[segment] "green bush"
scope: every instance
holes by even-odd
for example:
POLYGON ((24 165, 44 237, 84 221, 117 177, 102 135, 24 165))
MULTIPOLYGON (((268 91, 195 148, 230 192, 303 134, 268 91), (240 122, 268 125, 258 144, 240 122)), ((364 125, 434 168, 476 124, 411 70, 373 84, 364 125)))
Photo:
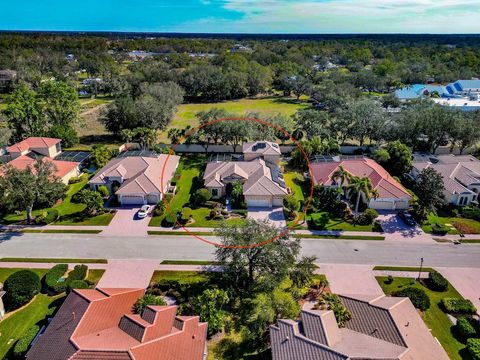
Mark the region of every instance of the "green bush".
POLYGON ((426 293, 421 289, 413 287, 408 287, 401 290, 397 291, 392 294, 395 296, 404 297, 408 297, 416 308, 423 311, 427 310, 430 306, 430 300, 426 293))
POLYGON ((88 283, 86 281, 82 280, 73 280, 68 283, 67 292, 68 293, 70 293, 72 289, 87 289, 90 287, 88 283))
POLYGON ((45 276, 45 284, 49 293, 59 294, 65 291, 67 286, 66 279, 63 279, 63 277, 68 270, 68 264, 57 264, 48 271, 45 276))
POLYGON ((183 223, 187 223, 192 216, 192 209, 188 207, 184 207, 182 210, 181 217, 183 223))
POLYGON ((101 194, 103 198, 108 198, 110 194, 109 189, 104 185, 102 185, 98 187, 97 191, 101 194))
POLYGON ((472 338, 467 340, 467 348, 473 360, 480 360, 480 339, 476 338, 472 338))
POLYGON ((166 304, 165 300, 161 297, 150 294, 145 294, 145 295, 138 299, 136 303, 134 305, 134 310, 136 314, 141 314, 146 306, 149 305, 166 305, 166 304))
POLYGON ((374 209, 367 208, 358 218, 358 223, 362 225, 371 225, 378 216, 378 212, 374 209))
POLYGON ((473 219, 479 221, 480 221, 480 208, 468 206, 462 209, 462 215, 464 218, 473 219))
POLYGON ((33 341, 37 334, 40 330, 40 326, 35 324, 28 328, 22 336, 17 342, 14 347, 13 352, 13 354, 16 359, 20 359, 24 358, 24 357, 27 352, 32 341, 33 341))
POLYGON ((248 210, 240 209, 234 209, 236 210, 232 210, 231 213, 239 215, 246 217, 248 214, 248 210))
POLYGON ((72 177, 68 180, 68 184, 73 184, 81 182, 84 179, 80 176, 76 177, 72 177))
POLYGON ((154 209, 154 216, 162 216, 164 214, 166 206, 163 200, 160 200, 156 205, 154 209))
POLYGON ((57 209, 53 208, 54 209, 49 209, 47 212, 47 214, 44 221, 47 225, 48 224, 55 222, 59 217, 59 213, 57 209))
POLYGON ((444 292, 442 291, 447 291, 448 287, 448 281, 439 273, 435 271, 429 273, 429 278, 427 284, 430 289, 434 291, 439 291, 444 292))
POLYGON ((162 221, 161 226, 164 227, 171 227, 175 225, 175 220, 173 216, 169 213, 168 213, 162 221))
POLYGON ((34 220, 34 223, 38 225, 43 224, 45 224, 45 219, 47 215, 47 213, 48 212, 44 211, 43 212, 37 215, 34 220))
POLYGON ((74 268, 68 275, 67 281, 68 283, 72 281, 79 280, 83 280, 85 279, 87 275, 88 268, 87 266, 82 264, 83 265, 76 265, 74 268))
POLYGON ((463 340, 476 336, 476 330, 474 326, 472 324, 470 319, 465 317, 459 317, 457 320, 456 328, 458 332, 458 333, 463 340))
POLYGON ((290 212, 297 211, 299 211, 300 207, 300 203, 298 199, 292 194, 287 196, 283 199, 283 205, 285 209, 290 212))
POLYGON ((319 298, 318 303, 318 309, 325 309, 332 310, 338 323, 339 327, 345 327, 347 322, 352 318, 350 311, 344 306, 340 299, 338 295, 330 293, 325 293, 319 298))
POLYGON ((381 222, 377 220, 376 219, 373 223, 372 227, 372 231, 377 232, 383 232, 383 229, 381 225, 381 222))
POLYGON ((20 270, 10 275, 4 282, 4 291, 6 292, 3 298, 6 310, 9 311, 17 309, 30 301, 41 289, 41 283, 37 274, 30 270, 20 270))
POLYGON ((476 308, 471 301, 467 299, 449 298, 446 298, 442 299, 442 304, 445 309, 448 313, 461 314, 475 314, 477 310, 476 308))
POLYGON ((325 229, 325 228, 328 223, 330 219, 330 217, 329 213, 325 212, 321 212, 319 213, 315 213, 311 214, 311 222, 314 228, 317 229, 321 229, 319 230, 325 229))
POLYGON ((444 227, 446 226, 440 225, 435 223, 435 224, 432 225, 432 233, 436 235, 446 235, 448 232, 448 228, 444 227))
POLYGON ((192 203, 196 206, 202 206, 203 204, 211 199, 211 194, 209 190, 205 188, 200 188, 202 189, 198 189, 193 195, 192 199, 192 203))

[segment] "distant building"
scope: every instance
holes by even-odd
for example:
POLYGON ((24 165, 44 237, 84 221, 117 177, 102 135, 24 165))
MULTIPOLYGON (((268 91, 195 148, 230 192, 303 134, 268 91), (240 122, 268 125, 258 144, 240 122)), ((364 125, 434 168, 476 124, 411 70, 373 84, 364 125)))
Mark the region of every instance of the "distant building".
POLYGON ((0 70, 0 91, 8 91, 13 85, 16 82, 17 78, 17 72, 13 70, 0 70))
POLYGON ((414 154, 413 168, 410 173, 411 179, 416 179, 423 169, 432 168, 442 175, 445 189, 444 194, 446 201, 451 204, 458 206, 464 206, 468 205, 473 201, 478 200, 478 195, 480 191, 480 161, 471 155, 441 155, 419 154, 414 154))
POLYGON ((352 313, 352 319, 347 322, 345 328, 339 328, 332 310, 302 310, 299 321, 293 320, 278 320, 277 326, 270 326, 270 335, 273 360, 314 360, 318 359, 333 360, 373 359, 390 360, 448 360, 449 358, 439 342, 433 337, 408 298, 388 297, 384 295, 374 296, 343 295, 339 297, 343 304, 352 313))
POLYGON ((253 49, 247 46, 240 44, 236 44, 232 46, 230 50, 231 53, 239 52, 244 53, 249 53, 253 52, 253 49))
POLYGON ((132 310, 135 303, 144 293, 144 289, 96 288, 98 289, 73 289, 53 319, 26 355, 26 360, 50 360, 54 359, 89 360, 109 359, 126 360, 204 360, 206 353, 207 323, 201 323, 198 316, 176 316, 177 306, 147 306, 140 315, 134 314, 132 310))

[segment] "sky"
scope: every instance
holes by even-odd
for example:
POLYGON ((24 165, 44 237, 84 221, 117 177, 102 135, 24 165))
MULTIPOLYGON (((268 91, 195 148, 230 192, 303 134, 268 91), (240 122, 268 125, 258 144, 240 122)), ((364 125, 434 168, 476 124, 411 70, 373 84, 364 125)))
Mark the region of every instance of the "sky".
POLYGON ((104 31, 173 32, 208 33, 385 33, 480 33, 480 0, 83 0, 79 1, 65 0, 2 0, 0 22, 0 30, 104 31))

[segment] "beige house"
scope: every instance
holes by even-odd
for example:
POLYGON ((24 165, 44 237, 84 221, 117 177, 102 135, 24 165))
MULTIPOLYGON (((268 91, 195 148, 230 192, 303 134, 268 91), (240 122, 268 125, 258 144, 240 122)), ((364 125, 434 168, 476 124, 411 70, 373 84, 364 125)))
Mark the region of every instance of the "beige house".
POLYGON ((341 295, 340 300, 352 315, 351 320, 347 321, 345 327, 339 327, 332 310, 303 310, 300 317, 300 321, 290 320, 278 320, 277 326, 270 326, 270 335, 273 360, 289 360, 322 359, 334 360, 365 359, 400 360, 448 360, 449 358, 439 342, 434 338, 409 299, 404 297, 395 297, 359 295, 341 295))
POLYGON ((55 160, 55 159, 61 152, 61 139, 42 137, 30 137, 7 148, 8 155, 10 160, 7 164, 20 170, 24 170, 28 167, 33 167, 36 159, 41 159, 53 163, 55 168, 55 176, 61 179, 63 183, 68 184, 69 179, 80 175, 80 163, 71 161, 55 160))
POLYGON ((208 163, 204 175, 204 180, 205 186, 211 193, 213 198, 219 198, 226 195, 226 189, 227 185, 237 181, 241 182, 243 186, 243 194, 248 207, 274 207, 283 205, 283 199, 288 193, 280 168, 278 165, 280 158, 280 151, 277 144, 266 142, 244 143, 244 158, 240 161, 212 161, 208 163))
POLYGON ((179 156, 162 154, 154 157, 121 157, 111 160, 106 166, 99 170, 95 176, 89 182, 90 188, 94 190, 103 185, 118 196, 119 202, 123 205, 133 205, 156 204, 162 199, 162 194, 167 192, 180 160, 179 156), (163 185, 161 178, 163 172, 163 185))
POLYGON ((434 169, 442 175, 445 190, 444 191, 445 200, 452 205, 461 206, 467 206, 473 201, 478 200, 478 195, 480 191, 480 161, 471 155, 436 155, 414 154, 414 160, 413 167, 409 175, 414 179, 418 176, 423 169, 430 168, 434 169))

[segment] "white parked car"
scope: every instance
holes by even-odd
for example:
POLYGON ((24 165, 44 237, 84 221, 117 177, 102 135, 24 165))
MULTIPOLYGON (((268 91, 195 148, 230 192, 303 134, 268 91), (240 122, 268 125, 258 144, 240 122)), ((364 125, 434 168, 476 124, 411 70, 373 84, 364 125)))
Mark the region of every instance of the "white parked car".
POLYGON ((152 207, 149 205, 143 205, 140 209, 137 214, 138 216, 138 218, 145 218, 148 214, 152 207))

